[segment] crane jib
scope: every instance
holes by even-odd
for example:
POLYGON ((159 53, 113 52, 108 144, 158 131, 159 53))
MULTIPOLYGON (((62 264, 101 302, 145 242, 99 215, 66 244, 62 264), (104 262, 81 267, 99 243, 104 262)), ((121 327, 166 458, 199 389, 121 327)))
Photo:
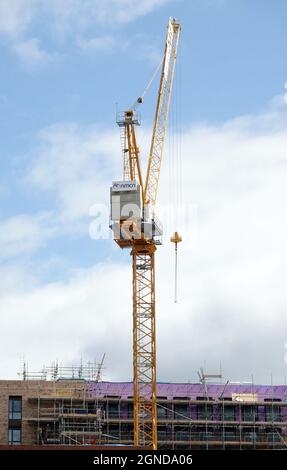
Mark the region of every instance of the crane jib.
POLYGON ((162 71, 157 103, 153 130, 146 177, 144 193, 144 204, 150 204, 153 212, 156 200, 161 164, 168 117, 170 100, 172 88, 176 58, 180 32, 181 28, 179 23, 175 19, 170 19, 168 26, 166 41, 165 53, 163 62, 162 71))

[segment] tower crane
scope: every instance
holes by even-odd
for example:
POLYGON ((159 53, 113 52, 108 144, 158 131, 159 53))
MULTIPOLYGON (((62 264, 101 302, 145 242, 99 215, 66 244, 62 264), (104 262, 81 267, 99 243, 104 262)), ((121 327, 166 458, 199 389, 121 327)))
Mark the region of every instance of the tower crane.
MULTIPOLYGON (((111 221, 110 226, 113 231, 113 238, 122 249, 127 248, 131 249, 132 263, 133 317, 133 374, 134 396, 134 445, 157 449, 157 417, 156 394, 156 335, 155 312, 155 253, 158 245, 162 245, 162 227, 155 214, 155 209, 169 109, 178 44, 181 27, 178 21, 170 17, 168 25, 153 129, 145 182, 142 174, 140 156, 140 152, 137 142, 135 127, 141 124, 137 106, 143 101, 143 97, 138 98, 136 105, 126 111, 117 113, 117 123, 120 127, 123 159, 123 180, 113 182, 110 192, 111 198, 111 221)), ((176 231, 175 243, 182 241, 176 231)))

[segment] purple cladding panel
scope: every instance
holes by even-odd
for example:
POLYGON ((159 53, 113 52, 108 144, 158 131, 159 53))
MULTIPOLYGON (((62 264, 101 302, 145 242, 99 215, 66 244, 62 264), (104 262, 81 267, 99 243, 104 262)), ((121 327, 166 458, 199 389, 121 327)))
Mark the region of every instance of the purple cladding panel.
MULTIPOLYGON (((257 395, 259 401, 270 399, 285 401, 287 400, 287 386, 279 385, 272 386, 264 385, 240 384, 207 384, 205 389, 204 385, 200 384, 182 383, 157 383, 157 397, 170 399, 181 398, 185 398, 195 400, 199 397, 205 397, 207 392, 208 397, 213 399, 226 398, 232 398, 233 394, 252 394, 257 395)), ((98 397, 98 398, 111 396, 124 399, 133 397, 133 382, 103 382, 97 383, 93 382, 89 382, 87 387, 88 397, 93 398, 98 397)))

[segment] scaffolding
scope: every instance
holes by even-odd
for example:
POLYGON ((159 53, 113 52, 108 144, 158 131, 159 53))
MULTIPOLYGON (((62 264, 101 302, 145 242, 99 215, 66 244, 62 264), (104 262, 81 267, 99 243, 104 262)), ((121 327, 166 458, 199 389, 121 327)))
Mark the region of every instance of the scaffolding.
POLYGON ((71 398, 71 400, 64 399, 60 400, 57 396, 52 400, 42 398, 42 404, 39 402, 38 435, 37 444, 85 445, 97 444, 102 441, 101 435, 102 433, 102 420, 103 418, 101 410, 98 405, 97 400, 86 402, 85 400, 71 398))
POLYGON ((40 370, 35 371, 31 371, 29 368, 28 362, 24 361, 22 367, 22 371, 17 374, 25 381, 29 380, 54 381, 62 379, 94 381, 100 381, 103 368, 103 364, 105 357, 105 353, 100 362, 97 363, 95 359, 93 362, 90 361, 85 364, 81 361, 80 364, 63 365, 57 361, 53 362, 51 365, 47 366, 44 365, 40 370))
MULTIPOLYGON (((158 418, 158 449, 182 449, 287 449, 287 403, 276 401, 270 397, 270 401, 256 401, 250 402, 221 399, 202 398, 197 400, 183 399, 157 400, 158 418)), ((38 408, 38 416, 31 420, 37 425, 38 434, 37 443, 42 444, 82 445, 118 443, 132 445, 133 441, 133 400, 116 397, 87 398, 73 397, 75 390, 71 390, 71 398, 64 398, 59 396, 51 397, 40 396, 33 401, 38 408)))
POLYGON ((30 414, 26 419, 34 431, 35 443, 45 445, 49 444, 70 445, 92 445, 103 441, 102 430, 103 414, 97 398, 87 400, 87 384, 91 382, 98 384, 102 379, 102 373, 105 353, 100 362, 93 361, 84 365, 82 361, 77 365, 62 365, 57 361, 48 366, 44 366, 38 371, 29 371, 28 363, 24 362, 22 372, 19 374, 28 389, 28 407, 30 414))
MULTIPOLYGON (((240 387, 228 380, 224 381, 221 375, 208 375, 200 371, 200 382, 197 386, 198 396, 189 396, 188 385, 181 396, 161 397, 158 392, 157 403, 157 416, 158 448, 174 450, 187 449, 241 449, 287 449, 287 394, 276 395, 273 385, 266 387, 263 395, 257 393, 253 381, 240 387), (216 397, 212 390, 215 385, 218 391, 216 397)), ((34 436, 34 444, 83 445, 120 444, 133 445, 133 396, 123 396, 121 384, 113 384, 112 396, 107 386, 102 387, 100 373, 103 361, 99 365, 64 368, 54 366, 48 369, 54 380, 31 379, 26 370, 26 374, 23 378, 23 386, 28 403, 25 407, 25 420, 30 428, 29 434, 34 436), (91 382, 88 377, 96 377, 91 382)), ((33 376, 48 376, 41 371, 33 376)))

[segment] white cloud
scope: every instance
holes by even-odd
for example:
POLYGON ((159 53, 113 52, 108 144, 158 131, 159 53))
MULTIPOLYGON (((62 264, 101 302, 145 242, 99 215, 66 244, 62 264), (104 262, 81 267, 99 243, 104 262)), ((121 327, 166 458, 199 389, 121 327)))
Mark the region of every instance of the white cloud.
POLYGON ((139 2, 136 0, 48 0, 50 1, 42 0, 1 0, 0 5, 0 33, 4 34, 11 38, 16 38, 28 32, 30 27, 41 18, 49 18, 49 22, 45 22, 59 35, 65 35, 75 31, 75 29, 83 31, 95 24, 100 25, 111 25, 128 23, 135 20, 139 17, 146 15, 155 9, 169 2, 171 0, 142 0, 139 2))
POLYGON ((108 35, 98 36, 89 38, 79 37, 77 40, 77 44, 80 51, 84 53, 94 55, 102 55, 103 53, 124 54, 133 58, 134 60, 147 61, 157 65, 162 59, 162 53, 159 49, 154 38, 152 39, 148 36, 144 34, 137 34, 131 38, 127 38, 123 35, 108 34, 108 35), (134 44, 137 43, 137 55, 134 54, 134 44))
MULTIPOLYGON (((171 0, 143 0, 139 2, 135 0, 48 0, 0 0, 0 39, 6 39, 7 43, 22 61, 30 67, 49 63, 57 57, 63 57, 63 45, 68 46, 76 44, 84 51, 112 51, 117 50, 116 38, 106 33, 107 29, 114 30, 118 26, 134 21, 138 18, 169 2, 171 0), (49 53, 40 47, 40 38, 44 43, 49 37, 55 52, 49 53), (92 35, 95 30, 95 24, 98 30, 106 30, 97 37, 87 38, 87 34, 92 35), (81 38, 75 41, 75 37, 81 38)), ((125 42, 122 38, 120 47, 122 51, 125 42)))
POLYGON ((118 45, 114 37, 110 35, 105 35, 103 36, 96 37, 88 39, 80 38, 79 38, 77 42, 80 49, 85 52, 96 52, 101 51, 112 52, 118 45))
POLYGON ((43 50, 40 46, 38 39, 34 38, 22 42, 18 42, 13 46, 13 50, 25 66, 31 67, 42 65, 48 65, 55 57, 43 50))
POLYGON ((60 212, 65 219, 75 220, 88 214, 91 206, 96 203, 108 203, 109 191, 106 182, 112 178, 113 165, 118 161, 118 167, 120 163, 116 157, 120 153, 117 129, 113 132, 105 130, 98 126, 92 126, 84 128, 75 124, 51 126, 40 133, 40 147, 35 156, 27 177, 29 182, 41 190, 49 191, 53 193, 57 199, 60 212))
POLYGON ((27 262, 27 264, 24 263, 20 264, 18 257, 13 260, 9 256, 9 261, 4 262, 2 257, 0 268, 1 285, 0 286, 0 298, 10 295, 14 296, 17 293, 22 292, 22 293, 28 290, 33 289, 38 285, 38 275, 39 273, 37 267, 35 270, 35 265, 32 267, 31 263, 27 262))
POLYGON ((1 0, 0 5, 0 33, 4 34, 11 38, 15 38, 25 32, 28 26, 31 22, 37 10, 37 0, 1 0))
MULTIPOLYGON (((255 381, 269 383, 271 371, 275 382, 283 382, 286 369, 284 358, 287 326, 285 284, 287 260, 286 240, 287 236, 286 205, 287 196, 286 177, 287 160, 285 151, 287 144, 286 113, 278 111, 259 116, 242 117, 217 126, 199 125, 185 130, 182 143, 183 173, 183 201, 198 206, 197 222, 191 232, 183 231, 183 241, 179 248, 179 304, 173 304, 173 248, 168 241, 170 233, 166 233, 165 246, 158 248, 156 270, 157 282, 158 380, 197 380, 196 370, 206 361, 209 371, 218 370, 221 361, 226 377, 235 380, 248 380, 253 372, 255 381)), ((30 286, 25 293, 8 291, 1 299, 0 309, 4 316, 1 346, 5 352, 6 362, 1 367, 2 376, 16 370, 22 352, 37 367, 58 357, 64 361, 74 359, 81 354, 92 358, 106 351, 108 377, 115 379, 130 379, 132 374, 131 347, 131 266, 107 263, 69 275, 69 281, 30 286), (18 349, 15 353, 9 350, 8 333, 15 321, 19 327, 18 349)), ((42 145, 30 169, 29 181, 45 191, 52 191, 56 196, 64 217, 74 220, 83 216, 91 201, 108 201, 110 181, 121 175, 119 143, 117 134, 95 127, 83 128, 75 125, 50 127, 41 133, 42 145)), ((166 153, 160 185, 160 203, 169 200, 169 161, 166 153)), ((122 259, 129 263, 130 255, 122 252, 122 259)), ((171 228, 182 230, 180 225, 171 228)))
POLYGON ((131 319, 125 310, 128 293, 121 295, 129 274, 126 267, 107 263, 96 268, 75 273, 69 282, 51 284, 11 295, 3 295, 0 299, 0 310, 3 314, 0 335, 0 351, 3 359, 1 363, 1 376, 6 375, 12 378, 17 369, 22 355, 30 360, 30 369, 41 368, 43 363, 49 364, 58 357, 60 361, 67 362, 74 360, 78 362, 80 356, 84 349, 86 342, 91 343, 96 337, 97 351, 92 353, 98 358, 108 346, 110 339, 114 342, 118 332, 122 329, 127 333, 117 340, 118 347, 113 351, 107 351, 108 363, 112 360, 116 362, 119 349, 125 351, 129 347, 127 337, 131 337, 130 328, 131 319), (11 348, 7 340, 13 328, 13 341, 18 347, 11 348), (111 282, 113 296, 106 297, 106 287, 111 282), (12 326, 17 324, 17 330, 12 326))
POLYGON ((51 213, 28 214, 19 215, 6 219, 0 223, 0 259, 9 259, 17 255, 31 253, 45 245, 48 239, 55 236, 56 230, 53 226, 51 213))
POLYGON ((98 3, 98 12, 97 12, 99 20, 110 23, 114 21, 121 23, 126 23, 134 20, 141 16, 148 14, 156 8, 161 6, 169 2, 171 0, 143 0, 139 2, 136 0, 99 0, 98 3))
MULTIPOLYGON (((285 182, 287 165, 286 149, 287 143, 286 116, 283 112, 259 116, 251 116, 233 120, 221 126, 199 126, 185 133, 183 140, 184 169, 183 173, 184 203, 191 202, 198 206, 198 232, 183 233, 184 240, 180 247, 180 303, 162 324, 159 349, 161 357, 163 376, 175 380, 175 375, 167 376, 169 368, 183 381, 182 372, 195 369, 206 360, 209 367, 218 371, 220 360, 229 378, 249 378, 253 372, 256 380, 270 381, 270 372, 274 372, 277 380, 283 381, 286 370, 284 359, 284 343, 286 338, 287 324, 285 313, 287 306, 284 284, 287 255, 285 241, 287 234, 286 210, 287 190, 285 182), (167 363, 162 355, 170 341, 175 352, 167 363), (177 357, 181 357, 181 368, 177 364, 177 357), (179 344, 175 338, 180 338, 179 344)), ((169 312, 165 297, 168 290, 163 279, 167 268, 164 259, 169 255, 163 251, 159 255, 163 264, 158 266, 159 276, 159 312, 169 312)), ((165 168, 165 180, 161 184, 160 201, 167 199, 167 182, 168 164, 165 168)), ((172 256, 169 262, 172 268, 172 256)))

